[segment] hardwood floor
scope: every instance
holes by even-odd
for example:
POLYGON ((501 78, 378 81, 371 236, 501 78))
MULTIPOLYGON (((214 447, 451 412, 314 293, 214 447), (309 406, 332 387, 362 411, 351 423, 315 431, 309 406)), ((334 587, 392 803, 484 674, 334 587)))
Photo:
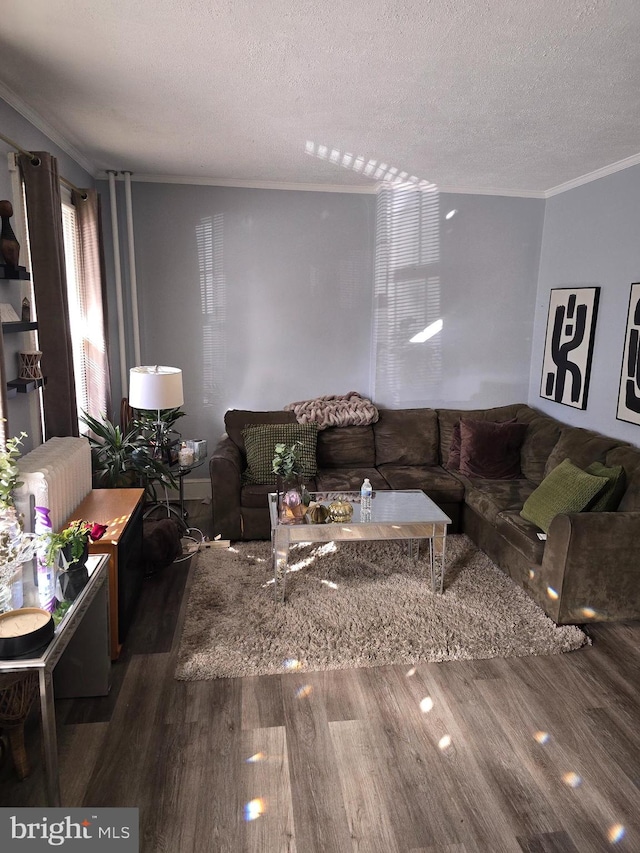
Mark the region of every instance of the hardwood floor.
MULTIPOLYGON (((300 853, 456 853, 513 851, 535 853, 640 850, 640 622, 591 626, 592 647, 560 656, 429 664, 410 670, 404 666, 181 683, 172 678, 190 564, 181 562, 148 579, 121 658, 114 666, 113 688, 109 697, 57 702, 63 800, 66 806, 139 806, 142 850, 175 853, 234 851, 296 851, 300 853)), ((0 768, 0 805, 42 805, 44 798, 36 714, 26 732, 34 771, 25 782, 17 782, 10 760, 0 768)), ((208 532, 210 507, 190 502, 191 524, 208 532)))

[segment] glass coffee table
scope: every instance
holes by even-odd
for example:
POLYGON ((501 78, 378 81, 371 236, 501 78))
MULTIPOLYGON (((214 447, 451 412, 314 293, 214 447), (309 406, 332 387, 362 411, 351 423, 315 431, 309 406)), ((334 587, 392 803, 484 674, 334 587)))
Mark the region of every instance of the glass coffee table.
POLYGON ((337 499, 351 503, 353 511, 351 520, 343 522, 311 523, 307 514, 303 523, 285 523, 280 520, 278 510, 278 496, 275 492, 268 495, 271 525, 271 535, 274 578, 274 593, 276 600, 284 601, 290 545, 294 543, 323 543, 337 541, 407 540, 410 555, 417 558, 420 539, 429 541, 429 560, 432 592, 443 592, 447 527, 451 520, 422 490, 378 490, 373 493, 370 510, 361 510, 360 495, 356 492, 311 492, 311 500, 326 506, 337 499))

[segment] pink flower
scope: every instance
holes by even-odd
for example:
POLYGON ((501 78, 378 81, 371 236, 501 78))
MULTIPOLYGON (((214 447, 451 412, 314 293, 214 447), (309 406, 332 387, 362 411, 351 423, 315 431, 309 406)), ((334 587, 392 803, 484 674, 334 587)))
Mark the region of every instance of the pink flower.
POLYGON ((102 538, 106 531, 108 526, 101 524, 97 523, 93 523, 89 531, 89 537, 93 543, 94 542, 102 538))
POLYGON ((301 497, 300 493, 296 490, 291 490, 286 492, 282 500, 283 504, 291 508, 301 505, 301 497))

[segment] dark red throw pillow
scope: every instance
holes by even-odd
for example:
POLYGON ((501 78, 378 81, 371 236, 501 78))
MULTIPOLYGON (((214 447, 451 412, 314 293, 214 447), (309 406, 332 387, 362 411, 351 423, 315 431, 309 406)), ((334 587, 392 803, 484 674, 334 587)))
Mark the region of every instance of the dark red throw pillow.
POLYGON ((460 473, 471 478, 496 479, 516 479, 522 476, 520 465, 520 451, 527 428, 526 424, 513 421, 501 422, 478 421, 461 419, 460 426, 460 473))

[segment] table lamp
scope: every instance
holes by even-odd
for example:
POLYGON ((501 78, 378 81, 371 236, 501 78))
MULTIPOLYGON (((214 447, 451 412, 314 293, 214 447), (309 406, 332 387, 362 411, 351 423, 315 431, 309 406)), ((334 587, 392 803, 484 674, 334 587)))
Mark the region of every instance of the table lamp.
POLYGON ((129 390, 129 406, 135 409, 157 410, 156 432, 156 452, 162 454, 162 423, 160 417, 161 410, 175 408, 181 406, 184 401, 181 369, 173 367, 157 365, 153 366, 138 366, 130 369, 129 390))

